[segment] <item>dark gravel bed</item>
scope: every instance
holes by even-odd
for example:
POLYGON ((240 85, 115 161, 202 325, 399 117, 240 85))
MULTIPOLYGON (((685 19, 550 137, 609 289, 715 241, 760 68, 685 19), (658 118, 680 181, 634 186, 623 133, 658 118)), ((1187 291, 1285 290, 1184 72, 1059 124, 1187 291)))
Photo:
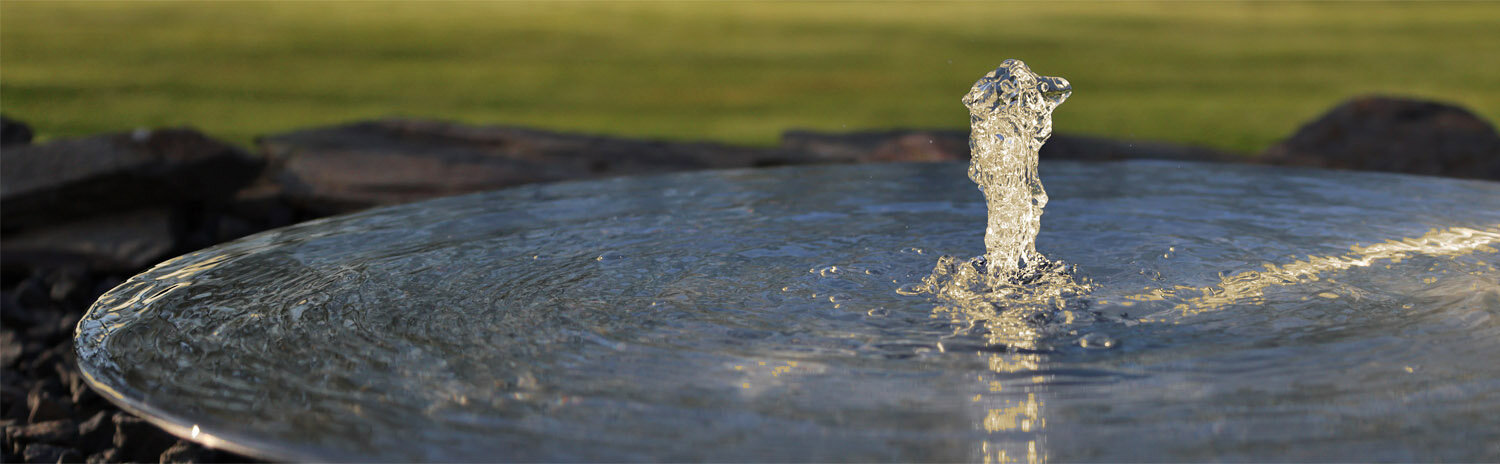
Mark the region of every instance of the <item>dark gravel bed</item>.
POLYGON ((174 436, 129 413, 124 412, 89 388, 78 371, 73 345, 74 326, 94 299, 127 276, 75 271, 39 271, 4 281, 0 296, 0 361, 4 368, 0 381, 0 423, 3 427, 3 442, 0 447, 4 462, 158 462, 167 463, 258 462, 251 458, 205 447, 174 436))

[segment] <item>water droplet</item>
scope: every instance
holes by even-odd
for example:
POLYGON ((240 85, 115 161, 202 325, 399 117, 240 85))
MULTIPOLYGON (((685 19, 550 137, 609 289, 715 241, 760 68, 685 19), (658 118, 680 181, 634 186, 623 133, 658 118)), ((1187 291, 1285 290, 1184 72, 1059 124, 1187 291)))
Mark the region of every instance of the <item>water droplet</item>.
POLYGON ((896 291, 898 294, 910 296, 922 294, 926 290, 926 286, 921 283, 910 283, 900 286, 896 291))
POLYGON ((1082 347, 1088 349, 1109 349, 1114 347, 1118 343, 1114 339, 1102 333, 1095 332, 1080 337, 1076 342, 1082 347))

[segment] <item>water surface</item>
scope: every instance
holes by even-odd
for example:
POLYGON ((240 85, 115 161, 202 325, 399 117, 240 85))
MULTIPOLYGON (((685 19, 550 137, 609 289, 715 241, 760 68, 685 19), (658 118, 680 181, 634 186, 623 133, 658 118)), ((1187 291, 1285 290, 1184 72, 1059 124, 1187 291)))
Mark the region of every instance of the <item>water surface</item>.
POLYGON ((1035 339, 1024 347, 993 344, 971 321, 940 310, 931 298, 897 292, 929 275, 939 255, 981 255, 987 208, 960 164, 847 166, 713 172, 532 186, 369 211, 271 231, 169 261, 105 294, 79 325, 80 364, 95 388, 182 435, 251 454, 296 460, 571 461, 1122 461, 1495 460, 1500 449, 1500 275, 1500 184, 1399 175, 1162 162, 1042 163, 1040 173, 1052 195, 1035 247, 1050 258, 1072 264, 1093 290, 1070 301, 1079 314, 1038 321, 1035 339))

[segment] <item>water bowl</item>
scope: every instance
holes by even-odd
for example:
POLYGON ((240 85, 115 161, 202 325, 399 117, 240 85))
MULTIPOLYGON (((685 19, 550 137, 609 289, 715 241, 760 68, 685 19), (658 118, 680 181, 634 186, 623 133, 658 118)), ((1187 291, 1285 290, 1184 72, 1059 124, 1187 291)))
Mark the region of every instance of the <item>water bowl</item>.
POLYGON ((274 230, 169 260, 106 293, 80 322, 76 347, 87 382, 112 401, 183 437, 250 455, 274 459, 348 461, 906 461, 1492 460, 1500 454, 1500 362, 1500 184, 1402 175, 1170 162, 1043 163, 1039 170, 1051 196, 1035 248, 1069 272, 1077 287, 1019 315, 1000 297, 963 311, 920 290, 944 254, 960 263, 983 252, 987 207, 958 164, 901 164, 724 171, 532 186, 378 209, 274 230))

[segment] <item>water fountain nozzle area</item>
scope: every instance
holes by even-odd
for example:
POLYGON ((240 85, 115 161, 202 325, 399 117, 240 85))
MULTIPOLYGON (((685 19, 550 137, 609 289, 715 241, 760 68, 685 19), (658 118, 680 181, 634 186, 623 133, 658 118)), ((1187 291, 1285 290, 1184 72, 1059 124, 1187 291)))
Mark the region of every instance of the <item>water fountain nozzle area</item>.
POLYGON ((1038 152, 1052 133, 1052 112, 1072 94, 1071 84, 1064 78, 1037 75, 1021 60, 1009 59, 979 79, 962 100, 971 116, 969 176, 983 193, 987 208, 987 220, 984 236, 985 254, 963 263, 948 255, 940 259, 932 273, 911 294, 929 293, 938 299, 937 314, 949 316, 959 328, 981 328, 991 344, 1013 348, 1036 349, 1038 340, 1065 325, 1094 319, 1082 297, 1091 290, 1087 279, 1075 278, 1071 265, 1050 261, 1035 249, 1042 213, 1049 200, 1038 173, 1038 152))

